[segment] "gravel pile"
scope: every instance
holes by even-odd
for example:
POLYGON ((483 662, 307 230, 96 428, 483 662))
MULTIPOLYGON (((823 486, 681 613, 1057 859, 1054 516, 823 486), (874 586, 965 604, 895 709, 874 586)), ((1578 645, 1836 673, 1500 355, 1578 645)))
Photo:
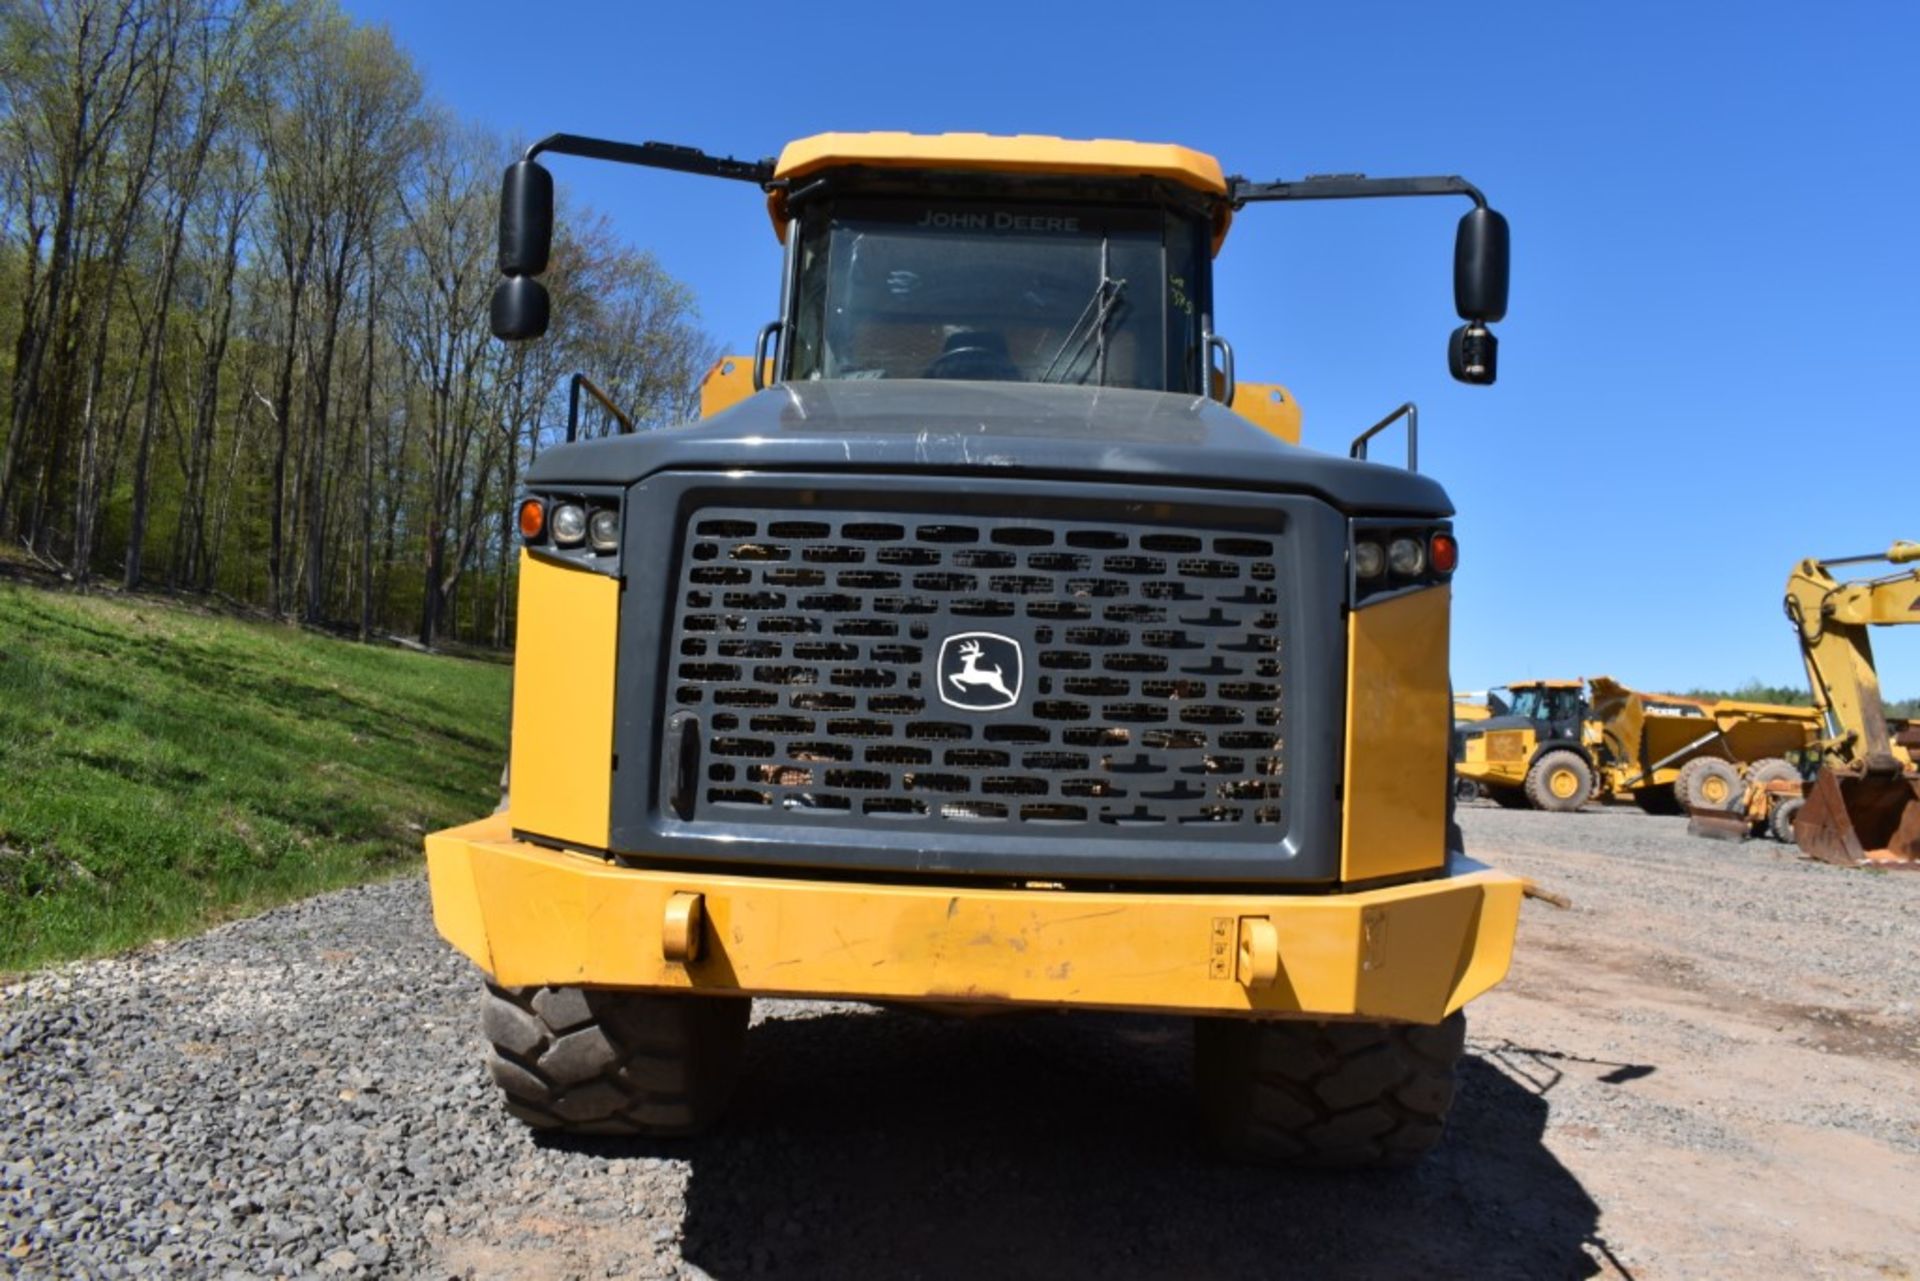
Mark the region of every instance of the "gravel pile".
MULTIPOLYGON (((0 1270, 31 1276, 957 1276, 1041 1272, 1200 1276, 1270 1272, 1278 1260, 1319 1275, 1586 1276, 1605 1260, 1599 1205, 1560 1158, 1596 1125, 1649 1128, 1705 1151, 1738 1152, 1745 1141, 1710 1115, 1627 1098, 1601 1109, 1593 1093, 1549 1094, 1528 1078, 1546 1063, 1516 1027, 1473 1022, 1453 1131, 1438 1155, 1414 1172, 1386 1177, 1290 1176, 1217 1165, 1195 1146, 1187 1082, 1188 1024, 1176 1019, 1043 1016, 967 1023, 862 1007, 759 1002, 742 1093, 726 1126, 705 1139, 652 1143, 542 1141, 508 1120, 481 1066, 476 973, 433 935, 424 882, 407 880, 328 895, 130 956, 66 967, 0 989, 0 1270), (1547 1144, 1564 1105, 1578 1137, 1547 1144)), ((1758 847, 1706 846, 1642 816, 1512 814, 1474 809, 1464 814, 1470 841, 1497 860, 1574 894, 1575 915, 1605 913, 1629 948, 1652 897, 1692 894, 1755 932, 1684 955, 1717 975, 1781 950, 1811 918, 1852 921, 1845 931, 1873 940, 1913 909, 1920 880, 1814 872, 1758 847), (1571 876, 1554 827, 1607 857, 1571 876)), ((1825 944, 1786 948, 1850 1017, 1911 999, 1916 956, 1880 945, 1853 957, 1825 944)), ((1876 1100, 1827 1100, 1831 1125, 1891 1126, 1876 1100)), ((1749 969, 1738 981, 1787 1000, 1749 969)))

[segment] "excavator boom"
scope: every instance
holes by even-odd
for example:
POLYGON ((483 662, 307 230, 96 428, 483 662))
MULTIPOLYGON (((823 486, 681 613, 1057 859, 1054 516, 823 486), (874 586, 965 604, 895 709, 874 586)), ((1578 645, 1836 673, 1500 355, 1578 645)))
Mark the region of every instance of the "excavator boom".
POLYGON ((1804 853, 1821 860, 1846 865, 1920 866, 1920 777, 1906 751, 1894 742, 1886 717, 1868 632, 1872 626, 1920 624, 1920 543, 1896 542, 1884 553, 1822 561, 1809 558, 1796 566, 1787 583, 1785 610, 1795 627, 1814 700, 1825 721, 1821 770, 1794 821, 1795 839, 1804 853), (1917 567, 1870 579, 1842 581, 1833 576, 1834 567, 1870 562, 1917 567))

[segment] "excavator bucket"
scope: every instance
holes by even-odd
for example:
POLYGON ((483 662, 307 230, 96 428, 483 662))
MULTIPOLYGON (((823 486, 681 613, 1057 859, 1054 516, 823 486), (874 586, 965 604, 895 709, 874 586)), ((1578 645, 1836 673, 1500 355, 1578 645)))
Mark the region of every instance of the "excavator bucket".
POLYGON ((1920 867, 1920 776, 1909 774, 1877 774, 1822 767, 1792 825, 1797 845, 1809 857, 1843 866, 1920 867))

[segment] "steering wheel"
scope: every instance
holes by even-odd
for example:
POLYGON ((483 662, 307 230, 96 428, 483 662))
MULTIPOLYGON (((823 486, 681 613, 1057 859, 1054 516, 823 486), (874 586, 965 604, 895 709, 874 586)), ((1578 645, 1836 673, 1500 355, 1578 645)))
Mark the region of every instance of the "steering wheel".
POLYGON ((1018 378, 1018 370, 1003 353, 985 345, 965 345, 945 350, 928 365, 923 375, 927 378, 965 380, 1005 380, 1018 378))

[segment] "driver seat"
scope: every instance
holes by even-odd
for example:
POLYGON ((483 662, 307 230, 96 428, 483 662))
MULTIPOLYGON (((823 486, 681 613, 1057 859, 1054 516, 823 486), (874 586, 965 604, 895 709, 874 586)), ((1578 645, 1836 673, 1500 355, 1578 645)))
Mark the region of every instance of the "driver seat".
POLYGON ((1010 357, 1005 336, 997 331, 979 330, 957 330, 944 339, 941 353, 927 366, 922 377, 933 379, 1000 381, 1018 381, 1023 376, 1010 357))

